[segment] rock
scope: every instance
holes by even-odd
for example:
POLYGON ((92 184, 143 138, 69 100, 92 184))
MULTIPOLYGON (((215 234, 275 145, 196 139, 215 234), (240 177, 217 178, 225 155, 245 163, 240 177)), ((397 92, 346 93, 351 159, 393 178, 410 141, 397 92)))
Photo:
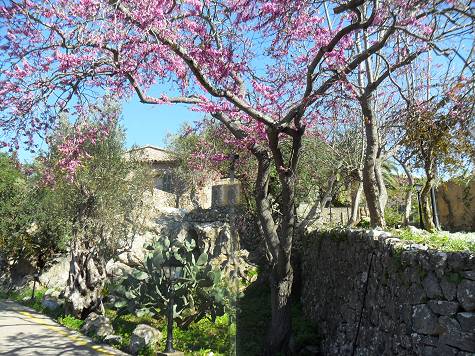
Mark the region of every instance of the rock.
POLYGON ((54 289, 49 288, 45 293, 44 296, 48 296, 54 298, 59 298, 61 293, 61 291, 54 289))
POLYGON ((475 271, 464 271, 463 273, 462 271, 462 276, 467 279, 475 281, 475 271))
POLYGON ((461 305, 464 310, 469 311, 475 311, 475 281, 465 279, 460 282, 457 288, 457 298, 461 305))
POLYGON ((426 299, 426 294, 424 289, 420 287, 421 286, 417 283, 412 283, 408 290, 407 291, 407 301, 414 305, 415 304, 419 304, 423 303, 426 299))
POLYGON ((59 295, 59 293, 57 293, 58 297, 51 295, 49 295, 45 294, 41 303, 43 307, 47 309, 52 311, 57 310, 62 307, 63 303, 63 302, 58 299, 59 295))
POLYGON ((108 335, 103 339, 103 343, 104 342, 108 344, 120 344, 122 341, 122 336, 118 335, 108 335))
POLYGON ((299 355, 304 356, 316 356, 321 355, 321 352, 319 347, 314 345, 307 345, 300 350, 299 355))
POLYGON ((457 314, 456 317, 460 325, 462 330, 465 331, 471 332, 475 331, 475 313, 473 312, 463 312, 457 314))
POLYGON ((446 316, 442 316, 438 318, 439 328, 439 334, 444 334, 457 333, 461 331, 461 329, 460 325, 456 319, 446 316))
POLYGON ((475 333, 460 332, 454 333, 440 335, 439 339, 439 343, 455 347, 460 350, 465 351, 471 352, 475 352, 475 333))
POLYGON ((444 297, 449 301, 451 301, 455 299, 457 288, 456 284, 452 282, 449 282, 447 279, 443 278, 440 283, 440 286, 442 290, 444 297))
POLYGON ((435 266, 436 271, 439 270, 443 270, 446 264, 447 258, 447 253, 439 251, 434 253, 430 256, 431 264, 435 266))
POLYGON ((62 289, 67 283, 69 272, 70 263, 69 256, 63 256, 56 259, 50 268, 39 276, 39 280, 42 286, 53 290, 62 289))
POLYGON ((109 335, 113 335, 114 331, 109 319, 105 316, 96 314, 91 312, 85 320, 85 322, 81 330, 85 334, 91 336, 98 336, 104 338, 109 335))
POLYGON ((452 315, 456 313, 459 307, 459 304, 455 302, 442 301, 438 300, 432 300, 428 302, 429 306, 434 313, 441 315, 452 315))
POLYGON ((422 304, 413 306, 412 321, 413 325, 412 327, 414 331, 420 333, 428 335, 436 335, 439 329, 438 324, 438 320, 436 316, 430 309, 426 304, 422 304))
POLYGON ((456 356, 458 352, 458 349, 457 349, 445 344, 439 344, 435 351, 432 355, 443 356, 456 356))
POLYGON ((429 272, 422 282, 422 284, 425 290, 428 297, 432 299, 434 298, 438 298, 442 297, 442 291, 439 284, 437 277, 431 272, 429 272))
POLYGON ((162 336, 160 331, 148 325, 143 324, 139 324, 134 330, 132 334, 130 339, 129 350, 132 354, 137 354, 141 350, 146 347, 152 344, 156 343, 160 341, 162 336))

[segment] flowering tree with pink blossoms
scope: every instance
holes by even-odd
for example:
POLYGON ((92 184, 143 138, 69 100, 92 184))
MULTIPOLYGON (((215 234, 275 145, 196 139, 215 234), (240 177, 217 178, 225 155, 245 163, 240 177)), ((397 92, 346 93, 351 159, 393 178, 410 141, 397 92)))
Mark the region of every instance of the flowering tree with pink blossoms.
MULTIPOLYGON (((32 145, 35 134, 50 129, 59 113, 90 101, 107 92, 124 98, 135 93, 144 104, 183 104, 211 115, 224 124, 257 159, 255 198, 259 221, 269 251, 272 317, 266 353, 272 355, 287 349, 291 335, 290 298, 293 276, 290 260, 295 224, 295 185, 304 132, 309 122, 326 119, 325 108, 332 92, 357 97, 351 82, 367 59, 386 53, 387 69, 391 71, 409 61, 410 57, 423 50, 430 35, 426 28, 440 16, 464 10, 458 1, 383 0, 318 1, 312 0, 278 1, 248 0, 54 0, 3 0, 0 11, 2 62, 0 68, 0 129, 11 136, 1 144, 19 146, 22 136, 32 145), (276 168, 281 189, 279 203, 280 219, 273 218, 269 197, 269 175, 272 164, 276 168), (367 38, 367 44, 359 51, 356 46, 358 36, 367 38), (164 92, 152 97, 149 89, 158 84, 164 92), (290 141, 290 150, 282 150, 282 140, 290 141)), ((388 78, 384 74, 378 82, 388 78)))

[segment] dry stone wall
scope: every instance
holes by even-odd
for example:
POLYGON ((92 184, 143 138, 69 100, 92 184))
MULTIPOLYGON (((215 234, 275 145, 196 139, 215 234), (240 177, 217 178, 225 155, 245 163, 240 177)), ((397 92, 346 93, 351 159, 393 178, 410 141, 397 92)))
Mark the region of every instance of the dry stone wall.
POLYGON ((304 238, 302 252, 302 299, 305 315, 318 325, 322 340, 322 354, 327 355, 455 355, 460 356, 475 355, 475 254, 459 252, 445 252, 430 250, 424 246, 405 242, 379 231, 343 231, 339 232, 314 233, 304 238))

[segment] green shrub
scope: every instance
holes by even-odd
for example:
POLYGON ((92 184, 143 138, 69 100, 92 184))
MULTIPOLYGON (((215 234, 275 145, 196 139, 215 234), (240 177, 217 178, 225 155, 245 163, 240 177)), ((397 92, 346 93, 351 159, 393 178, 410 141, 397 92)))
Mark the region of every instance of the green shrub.
POLYGON ((395 227, 398 225, 402 224, 404 219, 402 214, 400 212, 393 208, 386 208, 385 211, 385 215, 384 213, 386 224, 391 227, 395 227))
POLYGON ((80 319, 74 318, 76 317, 69 315, 65 315, 67 316, 61 316, 58 318, 58 322, 62 325, 70 329, 71 329, 79 331, 83 325, 84 321, 80 319))

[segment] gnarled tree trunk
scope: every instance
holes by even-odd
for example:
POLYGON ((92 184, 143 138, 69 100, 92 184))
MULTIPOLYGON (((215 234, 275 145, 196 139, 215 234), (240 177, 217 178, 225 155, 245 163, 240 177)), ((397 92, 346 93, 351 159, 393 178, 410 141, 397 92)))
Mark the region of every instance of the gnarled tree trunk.
POLYGON ((78 244, 72 248, 71 252, 70 270, 67 285, 65 291, 65 313, 80 318, 85 318, 89 313, 94 312, 103 313, 102 298, 102 292, 106 278, 105 265, 98 257, 95 251, 90 251, 86 243, 78 244))
POLYGON ((87 219, 94 215, 95 211, 95 200, 93 196, 87 194, 87 191, 83 187, 83 194, 88 197, 83 203, 78 206, 77 213, 73 223, 72 234, 70 248, 70 267, 68 280, 64 293, 65 301, 65 313, 80 318, 84 318, 93 311, 103 313, 102 296, 102 291, 106 278, 105 263, 98 250, 99 241, 101 241, 103 236, 103 227, 95 228, 91 226, 92 222, 87 219))

